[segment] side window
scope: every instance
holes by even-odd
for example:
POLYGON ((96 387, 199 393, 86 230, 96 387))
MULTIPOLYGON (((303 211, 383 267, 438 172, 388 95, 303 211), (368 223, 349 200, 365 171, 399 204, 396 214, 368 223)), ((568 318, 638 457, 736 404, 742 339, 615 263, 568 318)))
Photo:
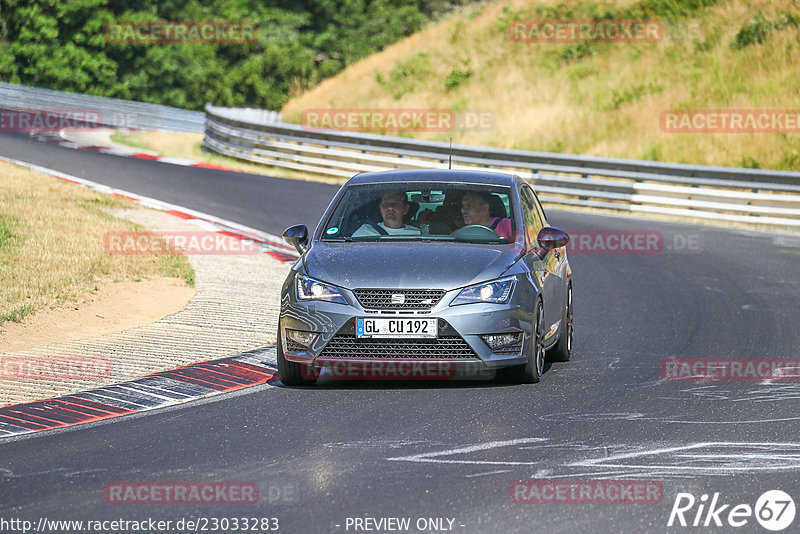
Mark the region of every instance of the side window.
POLYGON ((535 210, 535 202, 531 196, 530 192, 527 188, 523 188, 521 197, 522 199, 522 212, 525 225, 525 230, 527 238, 528 247, 531 247, 537 243, 537 236, 543 225, 540 217, 535 210))
POLYGON ((540 201, 539 200, 537 194, 533 193, 534 204, 541 219, 543 226, 547 225, 546 215, 540 201))

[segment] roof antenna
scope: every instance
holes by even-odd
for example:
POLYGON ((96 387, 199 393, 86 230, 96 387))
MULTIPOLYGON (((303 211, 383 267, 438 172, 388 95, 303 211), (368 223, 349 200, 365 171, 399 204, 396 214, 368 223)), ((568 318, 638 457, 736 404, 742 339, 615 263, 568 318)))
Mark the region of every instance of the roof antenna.
POLYGON ((450 142, 449 159, 448 168, 449 170, 452 169, 452 137, 450 137, 450 142))

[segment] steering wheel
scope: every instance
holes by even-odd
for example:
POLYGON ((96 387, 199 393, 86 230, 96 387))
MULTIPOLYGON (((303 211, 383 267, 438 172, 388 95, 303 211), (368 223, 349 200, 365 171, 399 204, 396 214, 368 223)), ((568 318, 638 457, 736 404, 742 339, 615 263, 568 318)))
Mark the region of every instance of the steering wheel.
POLYGON ((499 235, 496 231, 486 226, 477 224, 470 224, 472 225, 467 225, 453 232, 452 236, 456 239, 498 239, 499 235))

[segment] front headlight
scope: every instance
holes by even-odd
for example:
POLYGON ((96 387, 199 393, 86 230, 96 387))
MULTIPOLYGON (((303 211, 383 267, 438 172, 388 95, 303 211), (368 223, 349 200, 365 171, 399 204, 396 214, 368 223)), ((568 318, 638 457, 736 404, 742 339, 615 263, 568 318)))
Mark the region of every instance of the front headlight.
POLYGON ((457 305, 475 303, 491 303, 504 304, 509 302, 515 282, 515 278, 507 278, 499 280, 468 287, 463 289, 450 305, 457 305))
POLYGON ((341 293, 336 287, 306 276, 297 275, 297 298, 301 301, 307 301, 318 300, 346 304, 347 302, 341 293))

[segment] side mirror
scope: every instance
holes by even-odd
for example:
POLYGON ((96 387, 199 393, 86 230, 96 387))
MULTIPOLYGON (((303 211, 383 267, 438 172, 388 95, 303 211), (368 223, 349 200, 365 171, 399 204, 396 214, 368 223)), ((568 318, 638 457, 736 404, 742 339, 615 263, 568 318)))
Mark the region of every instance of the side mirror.
POLYGON ((551 227, 545 227, 540 230, 537 237, 538 245, 546 251, 566 246, 570 239, 568 234, 562 230, 551 227))
POLYGON ((285 230, 282 236, 285 241, 292 246, 302 255, 307 248, 309 239, 308 234, 308 228, 304 225, 296 225, 290 227, 285 230))

